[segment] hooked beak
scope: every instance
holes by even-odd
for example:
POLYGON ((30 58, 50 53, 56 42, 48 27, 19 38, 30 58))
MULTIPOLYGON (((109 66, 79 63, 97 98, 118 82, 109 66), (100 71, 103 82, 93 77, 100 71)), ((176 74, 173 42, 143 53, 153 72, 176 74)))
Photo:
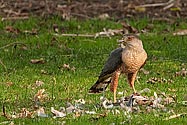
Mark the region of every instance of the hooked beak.
POLYGON ((125 42, 124 39, 119 40, 117 41, 120 48, 121 46, 122 48, 125 47, 124 42, 125 42))
POLYGON ((123 39, 121 40, 116 41, 121 44, 122 43, 125 41, 123 39))

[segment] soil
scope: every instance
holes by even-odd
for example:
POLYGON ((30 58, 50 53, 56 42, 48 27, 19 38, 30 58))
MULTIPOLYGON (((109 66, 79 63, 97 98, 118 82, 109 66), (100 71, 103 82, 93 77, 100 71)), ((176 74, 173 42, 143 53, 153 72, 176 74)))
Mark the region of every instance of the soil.
POLYGON ((64 0, 0 0, 0 16, 4 19, 25 19, 30 16, 51 16, 58 15, 67 20, 71 18, 84 19, 89 19, 98 17, 102 19, 111 18, 117 20, 128 18, 140 18, 147 17, 152 19, 161 20, 173 20, 179 18, 187 18, 187 0, 101 0, 64 0))

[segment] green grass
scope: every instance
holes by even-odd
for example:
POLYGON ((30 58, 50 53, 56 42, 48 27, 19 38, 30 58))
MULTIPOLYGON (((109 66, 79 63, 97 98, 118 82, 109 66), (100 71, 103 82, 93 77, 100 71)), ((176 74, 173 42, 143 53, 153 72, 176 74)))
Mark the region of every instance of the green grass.
MULTIPOLYGON (((33 99, 38 90, 44 88, 48 98, 39 105, 45 107, 46 113, 50 114, 50 107, 55 107, 55 109, 65 106, 66 102, 68 101, 74 104, 74 101, 81 98, 85 99, 87 105, 90 110, 94 109, 94 105, 100 102, 100 95, 87 95, 88 90, 96 80, 110 52, 117 47, 116 40, 121 38, 121 36, 115 36, 110 39, 106 38, 66 37, 60 37, 54 36, 53 25, 55 24, 64 29, 64 33, 78 33, 89 34, 99 32, 103 30, 103 28, 110 29, 117 29, 122 27, 119 22, 111 21, 107 20, 103 21, 95 19, 93 20, 80 21, 76 20, 64 21, 57 17, 46 19, 30 18, 30 20, 10 22, 12 21, 0 22, 0 58, 1 62, 0 69, 0 102, 1 100, 0 107, 5 106, 7 114, 19 113, 22 108, 26 108, 31 111, 35 110, 33 106, 33 99), (38 30, 38 34, 34 35, 23 33, 10 33, 5 31, 5 26, 12 26, 22 31, 36 29, 38 30), (23 45, 15 45, 4 48, 1 47, 14 42, 19 42, 24 43, 27 47, 26 51, 22 49, 23 45), (30 59, 40 59, 41 57, 45 60, 45 64, 31 64, 30 59), (64 64, 68 64, 72 67, 76 67, 75 71, 67 70, 60 68, 64 64), (36 87, 35 83, 36 79, 45 82, 41 87, 36 87), (12 82, 12 86, 8 86, 7 82, 12 82), (56 41, 51 40, 55 37, 56 41), (45 70, 45 74, 41 73, 45 70)), ((185 77, 174 77, 175 73, 183 68, 187 68, 186 65, 187 60, 186 56, 187 44, 187 36, 173 36, 171 33, 177 29, 184 29, 187 24, 187 20, 177 20, 178 25, 174 24, 168 24, 165 22, 160 22, 150 21, 147 19, 141 19, 139 20, 127 20, 132 26, 136 27, 139 31, 147 27, 151 22, 153 26, 148 33, 142 34, 140 37, 144 43, 144 47, 148 54, 148 61, 144 68, 150 72, 147 76, 141 72, 139 74, 140 78, 139 80, 141 84, 136 84, 136 89, 141 90, 145 88, 151 89, 149 96, 152 96, 154 91, 158 93, 164 92, 168 95, 176 95, 177 101, 175 105, 168 106, 167 109, 172 109, 176 114, 180 113, 187 112, 187 107, 178 103, 184 100, 184 96, 186 96, 187 84, 185 77), (145 82, 152 77, 156 77, 161 78, 172 79, 174 83, 163 83, 149 84, 145 82), (175 93, 169 90, 171 89, 176 89, 175 93), (164 31, 169 30, 169 32, 164 31)), ((109 112, 106 117, 93 120, 94 115, 84 115, 78 118, 74 118, 71 114, 64 118, 33 118, 7 119, 1 115, 0 119, 0 123, 4 121, 12 121, 16 124, 59 124, 66 120, 66 124, 109 124, 114 123, 119 124, 125 121, 130 124, 187 124, 185 116, 167 121, 163 121, 163 119, 170 115, 166 112, 136 113, 131 114, 132 120, 128 121, 127 116, 122 113, 115 115, 109 112)), ((132 90, 126 82, 125 78, 121 77, 119 84, 118 91, 122 91, 126 90, 128 95, 132 93, 132 90)), ((112 94, 108 90, 106 93, 107 98, 112 99, 112 94)), ((97 112, 102 114, 106 112, 103 108, 97 112)))

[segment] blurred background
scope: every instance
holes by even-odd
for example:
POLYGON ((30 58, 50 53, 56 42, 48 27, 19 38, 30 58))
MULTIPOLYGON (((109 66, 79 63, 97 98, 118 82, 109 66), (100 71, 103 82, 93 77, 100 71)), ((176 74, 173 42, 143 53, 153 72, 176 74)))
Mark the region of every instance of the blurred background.
POLYGON ((21 18, 25 19, 29 16, 44 16, 57 15, 62 17, 63 19, 68 20, 72 18, 85 19, 95 18, 99 18, 103 19, 110 18, 117 20, 123 19, 126 18, 148 17, 157 20, 172 21, 172 19, 181 18, 183 18, 187 16, 187 4, 186 0, 101 0, 103 1, 97 0, 43 0, 1 0, 0 3, 0 16, 5 20, 8 18, 21 18))

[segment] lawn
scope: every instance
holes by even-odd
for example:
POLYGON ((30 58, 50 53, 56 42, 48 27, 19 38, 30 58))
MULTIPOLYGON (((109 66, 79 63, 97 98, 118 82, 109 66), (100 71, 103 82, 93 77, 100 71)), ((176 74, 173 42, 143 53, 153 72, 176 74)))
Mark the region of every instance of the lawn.
MULTIPOLYGON (((110 52, 118 46, 116 41, 122 38, 119 34, 110 38, 106 37, 91 37, 65 36, 55 35, 54 27, 57 26, 58 34, 62 33, 67 34, 93 34, 103 31, 103 28, 108 29, 118 29, 122 28, 121 22, 112 20, 101 20, 95 19, 82 21, 74 19, 65 21, 58 17, 40 18, 32 17, 27 20, 11 21, 0 21, 0 93, 0 102, 1 111, 0 124, 10 124, 11 122, 15 124, 92 124, 100 125, 105 124, 154 124, 187 124, 186 115, 169 120, 163 120, 174 114, 187 113, 187 107, 185 101, 187 101, 187 85, 186 74, 178 74, 175 72, 186 72, 181 70, 187 67, 186 62, 187 36, 174 36, 173 32, 187 28, 187 20, 177 20, 173 23, 157 21, 152 21, 148 19, 128 20, 123 20, 140 31, 144 30, 148 31, 140 34, 140 39, 143 41, 144 47, 148 54, 148 59, 144 69, 150 73, 139 72, 138 76, 140 84, 136 83, 135 87, 139 91, 148 88, 152 91, 149 93, 145 93, 145 96, 153 96, 153 92, 160 93, 164 93, 173 97, 175 102, 165 106, 167 111, 160 111, 160 109, 155 109, 149 113, 143 109, 139 112, 133 112, 127 115, 121 110, 117 115, 110 110, 107 110, 102 107, 96 108, 100 101, 101 94, 92 95, 88 94, 88 90, 95 82, 110 52), (81 114, 71 113, 62 118, 53 118, 51 111, 51 106, 58 110, 62 107, 65 107, 67 102, 73 104, 80 99, 85 99, 84 109, 97 112, 94 114, 81 114), (48 117, 42 117, 34 115, 27 117, 11 118, 21 112, 24 108, 29 112, 35 112, 39 107, 43 107, 48 117), (165 81, 157 81, 154 83, 147 82, 153 77, 160 79, 165 79, 165 81), (37 92, 42 89, 46 90, 40 99, 36 96, 37 92), (8 117, 3 117, 4 113, 8 117)), ((117 92, 124 92, 124 96, 132 94, 132 90, 126 82, 126 78, 121 75, 117 92)), ((107 90, 105 93, 107 98, 112 100, 113 96, 111 92, 107 90)), ((123 95, 116 95, 119 98, 123 95)))

